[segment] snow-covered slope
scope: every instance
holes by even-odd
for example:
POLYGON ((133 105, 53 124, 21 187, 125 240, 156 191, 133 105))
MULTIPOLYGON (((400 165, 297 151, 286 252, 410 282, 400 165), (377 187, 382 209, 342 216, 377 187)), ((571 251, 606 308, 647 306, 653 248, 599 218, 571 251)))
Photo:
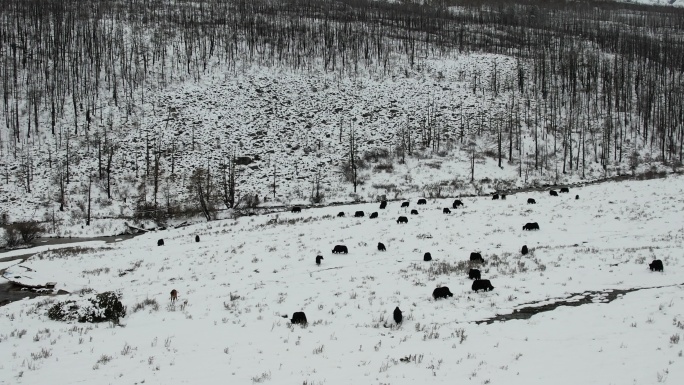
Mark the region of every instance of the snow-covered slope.
POLYGON ((19 266, 11 266, 5 274, 30 283, 58 282, 57 288, 77 292, 119 290, 129 311, 121 326, 59 323, 49 320, 45 314, 51 303, 75 297, 79 294, 19 301, 0 308, 0 382, 10 384, 58 383, 167 384, 196 383, 413 384, 417 381, 438 384, 468 383, 472 384, 681 383, 684 379, 681 337, 684 332, 683 242, 684 178, 679 176, 656 180, 601 184, 573 189, 554 198, 545 191, 511 195, 505 200, 464 198, 465 207, 442 213, 454 200, 430 199, 421 207, 412 199, 409 208, 419 212, 412 216, 395 201, 382 211, 374 204, 332 207, 219 221, 146 235, 113 245, 83 247, 82 251, 44 251, 19 266), (522 320, 484 324, 474 323, 537 301, 552 302, 587 291, 644 288, 611 301, 560 308, 522 320), (479 250, 487 262, 481 267, 483 278, 492 280, 494 291, 473 293, 467 275, 469 253, 479 250), (308 327, 291 326, 286 318, 296 311, 306 312, 308 327), (454 297, 433 301, 431 293, 437 286, 449 286, 454 297), (391 313, 397 305, 404 313, 404 323, 394 327, 391 313), (664 273, 650 271, 647 264, 656 258, 664 261, 664 273), (144 300, 156 301, 159 307, 133 311, 144 300), (335 244, 347 245, 350 254, 332 254, 335 244), (522 231, 526 222, 539 222, 540 231, 522 231), (179 302, 169 304, 169 291, 179 290, 179 302), (399 215, 408 215, 408 224, 396 224, 399 215), (424 252, 432 253, 433 262, 422 262, 424 252), (527 256, 519 254, 524 243, 531 249, 527 256), (316 254, 325 257, 319 267, 313 262, 316 254), (385 252, 376 251, 378 241, 388 246, 385 252), (380 218, 370 220, 369 213, 377 211, 380 218), (537 205, 527 205, 526 198, 535 198, 537 205), (156 247, 157 239, 163 238, 166 246, 156 247), (366 217, 352 217, 360 209, 366 217))

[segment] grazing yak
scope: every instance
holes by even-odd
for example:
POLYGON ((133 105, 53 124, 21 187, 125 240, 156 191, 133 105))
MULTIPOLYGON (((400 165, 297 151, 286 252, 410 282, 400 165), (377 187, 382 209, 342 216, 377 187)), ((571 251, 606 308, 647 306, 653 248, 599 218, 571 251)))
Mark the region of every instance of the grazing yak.
POLYGON ((354 217, 364 217, 365 214, 364 211, 356 211, 354 215, 354 217))
POLYGON ((506 194, 501 194, 500 196, 502 200, 506 200, 506 194))
POLYGON ((316 260, 316 264, 319 265, 321 264, 321 260, 325 258, 322 257, 324 256, 318 255, 315 260, 316 260))
POLYGON ((158 246, 164 246, 164 241, 163 239, 159 239, 157 243, 158 246))
POLYGON ((430 252, 426 252, 424 255, 424 256, 423 260, 426 261, 431 261, 432 259, 431 254, 430 252))
POLYGON ((527 223, 523 226, 523 230, 539 230, 540 228, 538 224, 539 223, 534 222, 532 223, 527 223))
POLYGON ((345 213, 343 212, 339 212, 337 215, 337 217, 345 217, 345 213))
POLYGON ((457 199, 453 203, 452 208, 457 208, 464 205, 462 201, 457 199))
POLYGON ((479 252, 471 252, 470 257, 471 258, 469 258, 471 262, 477 262, 484 263, 484 260, 482 256, 479 252))
POLYGON ((383 243, 379 242, 377 246, 379 252, 380 251, 386 251, 386 247, 383 243))
POLYGON ((528 254, 528 247, 525 245, 523 245, 521 251, 522 255, 524 255, 528 254))
POLYGON ((528 198, 527 200, 527 204, 536 204, 536 203, 535 199, 531 198, 528 198))
POLYGON ((499 195, 497 194, 493 194, 492 199, 493 200, 497 200, 499 199, 499 195))
POLYGON ((381 201, 380 205, 380 209, 385 209, 387 206, 387 201, 383 200, 384 201, 381 201))
POLYGON ((200 238, 199 235, 196 235, 195 238, 195 242, 200 242, 200 238))
POLYGON ((661 260, 655 260, 649 264, 649 267, 651 271, 660 271, 662 272, 664 268, 661 260))
POLYGON ((177 290, 173 289, 170 293, 170 298, 172 303, 176 301, 177 299, 178 294, 177 290))
POLYGON ((443 208, 443 213, 446 214, 451 214, 451 210, 448 208, 443 208))
POLYGON ((407 217, 403 216, 399 216, 398 220, 397 218, 397 223, 408 223, 408 221, 407 217))
POLYGON ((474 279, 479 280, 481 277, 481 273, 479 269, 470 269, 468 275, 469 279, 474 279))
POLYGON ((348 253, 348 249, 347 246, 343 245, 335 245, 332 251, 332 253, 342 253, 346 254, 348 253))
POLYGON ((378 212, 375 212, 371 213, 371 214, 369 218, 371 219, 378 218, 378 212))
POLYGON ((306 316, 304 312, 294 312, 291 321, 292 324, 308 324, 306 316))
POLYGON ((412 214, 410 215, 418 215, 418 211, 416 209, 412 209, 410 213, 412 214))
POLYGON ((558 193, 554 190, 550 190, 550 196, 558 196, 558 193))
POLYGON ((409 202, 407 201, 403 202, 402 201, 401 208, 408 207, 409 207, 409 202))
POLYGON ((473 283, 472 286, 472 290, 476 292, 479 290, 490 291, 494 289, 494 288, 489 280, 476 279, 473 283))
POLYGON ((579 195, 576 195, 575 199, 578 200, 579 199, 579 195))
POLYGON ((300 213, 301 211, 301 207, 297 206, 293 206, 295 207, 292 207, 291 212, 294 213, 300 213))
POLYGON ((396 307, 393 313, 393 317, 396 324, 400 324, 401 323, 403 318, 401 310, 397 307, 396 307))
POLYGON ((569 193, 569 188, 565 187, 564 187, 560 189, 560 193, 569 193))
POLYGON ((427 204, 427 203, 426 199, 422 198, 420 200, 419 198, 417 204, 419 205, 423 205, 427 204))
POLYGON ((453 295, 450 291, 448 287, 444 286, 446 287, 439 287, 435 289, 434 290, 432 295, 435 300, 439 299, 437 298, 442 298, 453 297, 453 295))

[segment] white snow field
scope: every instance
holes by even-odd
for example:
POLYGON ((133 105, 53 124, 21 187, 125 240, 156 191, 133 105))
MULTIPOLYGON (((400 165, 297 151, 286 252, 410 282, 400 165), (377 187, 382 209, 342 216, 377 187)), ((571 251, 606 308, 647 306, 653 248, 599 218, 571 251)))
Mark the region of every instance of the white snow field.
POLYGON ((429 200, 426 206, 409 205, 420 213, 412 216, 395 201, 379 211, 377 203, 314 209, 218 221, 148 234, 115 244, 88 244, 79 249, 42 251, 23 263, 7 268, 4 276, 27 283, 58 282, 57 288, 74 294, 18 301, 0 308, 0 384, 417 384, 684 384, 684 285, 684 220, 684 176, 672 176, 664 179, 602 184, 572 189, 554 198, 545 191, 509 195, 506 200, 463 198, 466 207, 442 213, 454 200, 429 200), (46 313, 51 304, 90 292, 119 291, 128 311, 118 327, 112 324, 65 323, 49 320, 46 313), (604 296, 581 306, 564 306, 524 319, 490 323, 475 323, 541 300, 544 305, 588 291, 643 288, 608 302, 604 296), (494 291, 472 293, 467 261, 472 250, 481 252, 486 262, 481 268, 483 278, 492 280, 494 291), (291 325, 287 318, 297 311, 306 312, 308 326, 291 325), (454 297, 432 300, 432 290, 447 285, 454 297), (404 323, 395 327, 391 314, 397 305, 404 313, 404 323), (664 272, 651 272, 647 265, 655 258, 663 260, 664 272), (335 244, 347 245, 350 254, 332 254, 335 244), (526 222, 539 222, 540 231, 522 231, 526 222), (179 291, 179 300, 171 305, 168 295, 173 288, 179 291), (407 215, 408 224, 396 224, 398 215, 407 215), (434 261, 422 262, 424 252, 431 252, 434 261), (527 256, 519 253, 523 243, 531 249, 527 256), (376 251, 378 241, 388 246, 385 252, 376 251), (366 217, 353 218, 356 210, 365 210, 366 217), (313 261, 320 253, 324 258, 320 267, 313 261), (527 198, 535 198, 537 205, 526 205, 527 198), (157 239, 164 239, 165 246, 157 247, 157 239), (367 217, 378 210, 378 219, 367 217), (147 299, 148 305, 133 311, 147 299))

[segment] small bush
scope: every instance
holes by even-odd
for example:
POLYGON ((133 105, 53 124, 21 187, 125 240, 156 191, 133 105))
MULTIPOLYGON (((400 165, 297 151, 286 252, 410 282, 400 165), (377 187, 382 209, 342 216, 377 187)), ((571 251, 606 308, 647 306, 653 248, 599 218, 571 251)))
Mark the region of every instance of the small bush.
POLYGON ((243 207, 253 209, 253 208, 257 208, 261 202, 258 196, 259 195, 251 194, 244 194, 235 205, 236 209, 238 207, 243 207))
POLYGON ((55 303, 49 310, 47 314, 50 319, 60 321, 73 321, 95 323, 100 322, 111 321, 118 324, 120 318, 124 317, 126 313, 126 309, 120 301, 120 294, 112 292, 103 292, 92 298, 77 301, 73 300, 55 303))
POLYGON ((389 157, 389 150, 384 148, 377 148, 370 150, 366 151, 363 155, 363 160, 367 162, 372 162, 376 163, 381 159, 388 159, 389 157))
MULTIPOLYGON (((341 170, 343 177, 346 182, 353 182, 354 176, 352 165, 350 161, 346 160, 341 166, 341 170)), ((357 179, 359 179, 361 175, 358 175, 360 171, 368 168, 367 162, 359 158, 355 162, 357 173, 357 179)))
POLYGON ((158 302, 154 299, 146 298, 145 300, 137 304, 133 307, 133 312, 136 312, 144 309, 149 306, 149 308, 150 306, 152 311, 157 311, 159 310, 159 306, 158 302))
POLYGON ((383 172, 390 173, 394 172, 393 163, 381 163, 374 166, 373 171, 376 172, 383 172))
POLYGON ((324 192, 319 190, 318 192, 312 191, 312 195, 310 197, 310 202, 313 204, 318 204, 322 203, 325 199, 325 194, 324 192))
POLYGON ((44 229, 39 223, 35 222, 19 222, 10 226, 8 233, 11 231, 17 232, 20 237, 24 244, 29 244, 36 238, 43 234, 44 229))
POLYGON ((17 229, 12 226, 9 226, 4 229, 5 233, 3 239, 6 247, 13 247, 17 246, 21 243, 21 239, 17 230, 17 229))
POLYGON ((157 226, 165 226, 169 218, 169 215, 167 211, 161 207, 155 206, 153 202, 148 202, 142 201, 137 204, 135 209, 133 218, 140 221, 145 220, 153 220, 157 226))

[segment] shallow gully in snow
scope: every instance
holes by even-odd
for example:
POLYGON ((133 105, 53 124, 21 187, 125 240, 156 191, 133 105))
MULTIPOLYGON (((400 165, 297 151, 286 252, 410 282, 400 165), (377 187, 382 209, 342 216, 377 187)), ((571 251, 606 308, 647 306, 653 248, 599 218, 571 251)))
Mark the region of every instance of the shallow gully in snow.
POLYGON ((526 320, 537 314, 545 312, 551 311, 561 306, 578 306, 595 303, 609 303, 619 298, 628 293, 636 291, 677 286, 684 286, 684 283, 679 284, 625 289, 609 289, 602 291, 587 291, 580 293, 572 294, 563 299, 549 299, 523 304, 511 313, 505 314, 499 314, 493 317, 474 322, 477 324, 491 324, 495 322, 503 322, 513 320, 526 320))

